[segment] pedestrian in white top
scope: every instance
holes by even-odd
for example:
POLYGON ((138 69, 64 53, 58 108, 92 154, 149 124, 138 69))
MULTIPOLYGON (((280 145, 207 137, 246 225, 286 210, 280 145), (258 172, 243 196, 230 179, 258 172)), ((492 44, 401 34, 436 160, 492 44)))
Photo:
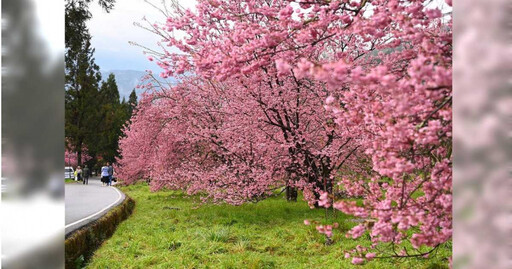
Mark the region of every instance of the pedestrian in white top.
POLYGON ((105 186, 109 181, 109 169, 107 165, 103 165, 105 166, 102 166, 101 171, 101 176, 102 178, 101 177, 102 185, 105 186))

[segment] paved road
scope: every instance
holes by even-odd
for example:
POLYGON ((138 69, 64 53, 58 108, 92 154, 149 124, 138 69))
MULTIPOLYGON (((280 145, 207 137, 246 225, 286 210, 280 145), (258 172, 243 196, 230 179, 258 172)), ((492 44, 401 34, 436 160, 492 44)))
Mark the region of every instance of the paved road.
POLYGON ((66 235, 74 230, 79 228, 99 218, 108 212, 111 208, 116 206, 124 200, 124 194, 114 187, 110 187, 102 186, 99 178, 90 178, 88 186, 81 183, 71 183, 65 184, 65 220, 66 226, 65 231, 66 235))

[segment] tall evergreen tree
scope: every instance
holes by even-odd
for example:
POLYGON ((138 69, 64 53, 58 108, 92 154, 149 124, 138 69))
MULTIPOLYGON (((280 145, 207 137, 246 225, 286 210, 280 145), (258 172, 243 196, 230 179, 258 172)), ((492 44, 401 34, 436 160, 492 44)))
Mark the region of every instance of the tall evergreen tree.
POLYGON ((115 75, 112 73, 110 73, 106 81, 102 83, 100 91, 100 98, 102 103, 104 104, 108 103, 109 104, 119 104, 120 102, 120 96, 117 84, 116 85, 115 75))
POLYGON ((110 74, 107 80, 103 83, 99 92, 99 101, 101 105, 100 113, 100 117, 97 129, 99 136, 96 140, 97 145, 99 149, 99 153, 106 161, 114 162, 116 157, 118 157, 118 142, 119 138, 122 134, 121 130, 128 117, 128 112, 125 104, 119 102, 120 96, 114 74, 110 74))
POLYGON ((133 89, 129 96, 128 102, 129 108, 128 106, 129 116, 131 118, 133 111, 137 105, 137 97, 135 89, 133 89))
MULTIPOLYGON (((66 70, 65 87, 66 92, 65 97, 65 127, 66 147, 71 147, 72 151, 77 152, 78 156, 78 165, 81 165, 81 156, 84 145, 88 145, 89 153, 94 156, 97 149, 95 145, 96 135, 95 128, 99 119, 98 109, 93 105, 97 103, 98 93, 98 87, 101 80, 101 75, 99 69, 94 60, 94 50, 91 45, 91 36, 87 27, 86 23, 92 16, 89 10, 89 5, 93 0, 66 0, 65 9, 65 66, 66 70)), ((105 11, 109 12, 113 7, 115 0, 98 0, 97 2, 105 11)))
MULTIPOLYGON (((73 151, 77 152, 78 165, 81 165, 81 158, 83 146, 94 141, 94 128, 98 119, 96 110, 93 105, 96 101, 98 94, 98 85, 101 78, 99 67, 95 64, 93 55, 95 50, 91 47, 89 35, 83 35, 84 42, 77 53, 68 49, 66 56, 66 85, 65 106, 66 110, 65 129, 65 135, 73 151)), ((88 147, 94 151, 94 148, 88 147)))

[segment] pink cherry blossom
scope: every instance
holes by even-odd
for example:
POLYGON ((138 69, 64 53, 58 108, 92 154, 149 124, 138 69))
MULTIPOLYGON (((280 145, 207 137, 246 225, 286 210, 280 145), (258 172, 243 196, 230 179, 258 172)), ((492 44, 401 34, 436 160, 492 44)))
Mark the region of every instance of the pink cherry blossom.
MULTIPOLYGON (((65 155, 64 157, 65 165, 76 167, 78 164, 78 152, 77 152, 73 149, 69 143, 68 144, 65 150, 65 155)), ((83 145, 81 151, 82 149, 81 158, 81 162, 79 162, 83 165, 84 163, 88 161, 93 158, 88 154, 88 151, 87 146, 83 145)))
POLYGON ((364 263, 364 259, 363 258, 355 257, 353 258, 352 259, 352 264, 359 265, 364 263))
POLYGON ((376 257, 376 254, 374 253, 369 252, 368 254, 367 252, 365 256, 368 261, 370 261, 376 257))
MULTIPOLYGON (((240 0, 226 1, 198 0, 195 11, 176 8, 156 31, 166 38, 161 52, 153 52, 162 70, 161 78, 176 77, 180 82, 176 85, 162 84, 150 75, 143 88, 147 89, 120 143, 119 174, 127 184, 142 179, 150 180, 152 191, 164 188, 180 189, 190 194, 201 194, 205 201, 224 202, 237 205, 266 198, 277 188, 288 187, 303 191, 304 198, 310 207, 331 207, 366 221, 352 228, 346 235, 356 239, 367 232, 373 244, 396 244, 407 241, 413 246, 409 251, 436 247, 452 238, 452 80, 452 15, 443 15, 426 0, 412 1, 297 1, 278 0, 273 2, 240 0), (351 199, 335 199, 338 190, 346 197, 362 199, 359 205, 351 199)), ((333 228, 322 224, 316 229, 330 238, 333 228)), ((364 258, 354 257, 353 264, 363 264, 364 258)))

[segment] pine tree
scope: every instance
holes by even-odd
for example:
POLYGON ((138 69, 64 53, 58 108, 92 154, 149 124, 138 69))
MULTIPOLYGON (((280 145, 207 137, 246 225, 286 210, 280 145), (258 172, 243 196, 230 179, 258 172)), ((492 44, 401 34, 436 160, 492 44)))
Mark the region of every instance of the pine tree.
POLYGON ((120 103, 119 101, 120 97, 119 91, 116 82, 114 73, 110 73, 106 81, 102 83, 100 91, 100 95, 101 103, 104 104, 116 104, 116 105, 120 103))
POLYGON ((102 84, 99 92, 100 112, 99 111, 100 117, 98 124, 97 131, 99 135, 96 140, 98 152, 106 161, 114 162, 116 157, 118 157, 118 142, 119 138, 122 134, 121 130, 128 117, 127 104, 119 102, 120 96, 114 73, 110 74, 107 80, 102 84))
POLYGON ((129 115, 130 119, 133 113, 133 110, 136 108, 137 104, 137 97, 135 89, 133 89, 129 96, 128 102, 129 106, 129 115))
MULTIPOLYGON (((97 149, 95 143, 97 136, 95 129, 99 119, 99 114, 96 104, 98 104, 98 89, 101 76, 99 69, 94 60, 94 50, 91 45, 91 36, 87 27, 86 23, 92 16, 89 10, 89 4, 93 1, 89 0, 66 0, 65 9, 65 67, 66 71, 65 84, 65 128, 66 146, 78 154, 78 165, 81 165, 82 148, 87 144, 90 156, 94 156, 97 149)), ((98 0, 97 3, 108 13, 113 7, 115 0, 98 0)))
MULTIPOLYGON (((82 46, 76 47, 79 51, 74 51, 69 48, 66 53, 66 84, 65 107, 66 111, 65 128, 65 135, 71 146, 73 151, 77 152, 78 156, 78 165, 81 165, 82 147, 86 144, 91 144, 94 140, 94 130, 97 120, 97 110, 93 105, 96 101, 98 94, 98 85, 101 78, 99 67, 95 64, 93 55, 95 50, 91 47, 90 39, 90 35, 81 33, 83 40, 82 46)), ((93 149, 93 147, 88 148, 93 149)))

